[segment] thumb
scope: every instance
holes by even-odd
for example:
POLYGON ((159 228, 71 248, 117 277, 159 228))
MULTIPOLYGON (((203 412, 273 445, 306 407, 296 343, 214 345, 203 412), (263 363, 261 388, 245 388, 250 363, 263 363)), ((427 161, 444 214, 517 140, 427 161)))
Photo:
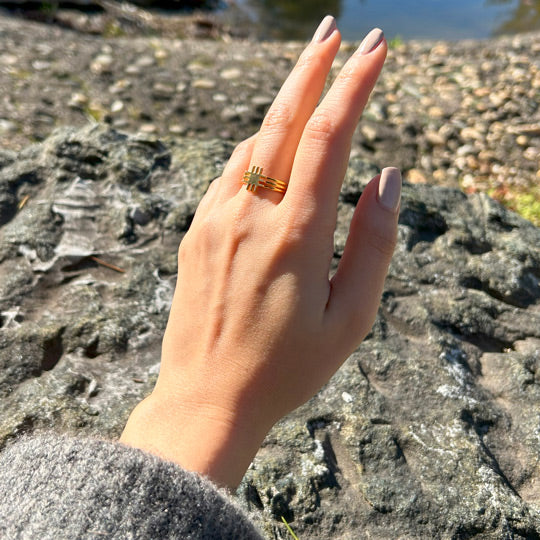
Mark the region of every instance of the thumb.
POLYGON ((370 330, 376 315, 388 269, 397 240, 397 227, 401 189, 401 175, 399 170, 390 166, 382 170, 381 174, 371 180, 364 190, 353 215, 345 248, 336 273, 332 279, 332 290, 327 309, 330 326, 336 329, 336 336, 350 354, 359 344, 370 330))

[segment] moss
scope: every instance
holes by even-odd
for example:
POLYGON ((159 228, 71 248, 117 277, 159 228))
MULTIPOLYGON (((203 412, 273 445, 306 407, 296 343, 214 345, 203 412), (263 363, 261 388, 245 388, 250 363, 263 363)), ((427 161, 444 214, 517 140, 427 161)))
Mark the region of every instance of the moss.
POLYGON ((520 215, 529 220, 536 225, 540 227, 540 189, 536 189, 533 193, 521 194, 516 196, 515 203, 515 209, 520 215))
POLYGON ((94 104, 91 104, 84 107, 84 112, 88 119, 99 123, 104 119, 105 113, 104 109, 99 107, 94 104))
POLYGON ((122 37, 126 36, 126 32, 118 22, 114 20, 107 22, 104 28, 102 33, 103 37, 108 38, 115 38, 122 37))
POLYGON ((32 72, 28 70, 20 69, 14 69, 8 71, 9 75, 15 79, 24 80, 28 79, 32 76, 32 72))
POLYGON ((534 187, 527 191, 520 191, 509 188, 488 190, 488 194, 493 198, 501 203, 508 208, 514 211, 524 218, 530 221, 535 225, 540 226, 540 187, 534 187))

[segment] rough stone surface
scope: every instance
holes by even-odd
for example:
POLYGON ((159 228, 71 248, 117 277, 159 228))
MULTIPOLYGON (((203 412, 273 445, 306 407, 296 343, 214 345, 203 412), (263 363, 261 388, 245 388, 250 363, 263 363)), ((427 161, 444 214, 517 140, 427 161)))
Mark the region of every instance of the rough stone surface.
MULTIPOLYGON (((315 398, 273 428, 238 490, 238 498, 253 511, 269 539, 289 538, 281 517, 286 519, 300 538, 538 539, 540 534, 540 230, 482 194, 468 196, 457 190, 419 184, 405 186, 399 228, 399 243, 386 285, 382 305, 370 336, 315 398)), ((210 180, 218 175, 233 146, 222 141, 199 142, 184 137, 161 142, 148 135, 125 136, 100 125, 79 130, 62 130, 42 143, 17 152, 0 152, 0 446, 18 433, 43 428, 113 437, 120 433, 129 411, 151 388, 157 374, 160 343, 176 277, 176 249, 210 180)), ((334 264, 338 265, 353 208, 365 184, 377 169, 359 157, 352 158, 340 201, 334 264)))

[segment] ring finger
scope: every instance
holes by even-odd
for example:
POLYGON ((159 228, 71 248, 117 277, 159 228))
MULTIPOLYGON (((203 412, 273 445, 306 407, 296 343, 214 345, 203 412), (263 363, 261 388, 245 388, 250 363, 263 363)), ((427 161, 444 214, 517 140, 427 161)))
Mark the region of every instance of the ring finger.
MULTIPOLYGON (((262 174, 271 178, 286 182, 288 181, 297 147, 306 123, 313 112, 324 88, 325 81, 340 44, 340 35, 333 17, 327 16, 322 21, 311 42, 303 52, 293 70, 288 77, 267 113, 263 122, 254 147, 249 168, 256 167, 262 168, 262 174)), ((257 193, 261 198, 280 202, 282 194, 266 189, 258 189, 257 193)), ((248 196, 244 188, 241 196, 248 196)))

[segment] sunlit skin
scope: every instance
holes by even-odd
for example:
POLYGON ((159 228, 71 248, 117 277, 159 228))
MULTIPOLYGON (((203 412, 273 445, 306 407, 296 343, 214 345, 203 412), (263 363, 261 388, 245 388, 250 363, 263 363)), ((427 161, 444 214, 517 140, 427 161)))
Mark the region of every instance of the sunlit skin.
POLYGON ((374 178, 365 189, 352 219, 348 240, 336 274, 329 278, 340 188, 347 168, 352 135, 384 62, 388 48, 380 30, 369 35, 381 37, 367 49, 352 55, 321 102, 320 96, 341 40, 338 29, 328 30, 325 40, 310 42, 267 113, 259 132, 236 147, 220 178, 215 180, 202 200, 178 253, 178 279, 163 344, 161 369, 154 392, 134 409, 120 441, 146 450, 206 476, 221 485, 233 488, 238 484, 272 424, 313 396, 363 340, 373 324, 396 239, 400 179, 399 172, 374 178), (253 166, 261 167, 270 178, 289 182, 285 194, 259 186, 254 193, 242 183, 245 171, 251 171, 253 166))

